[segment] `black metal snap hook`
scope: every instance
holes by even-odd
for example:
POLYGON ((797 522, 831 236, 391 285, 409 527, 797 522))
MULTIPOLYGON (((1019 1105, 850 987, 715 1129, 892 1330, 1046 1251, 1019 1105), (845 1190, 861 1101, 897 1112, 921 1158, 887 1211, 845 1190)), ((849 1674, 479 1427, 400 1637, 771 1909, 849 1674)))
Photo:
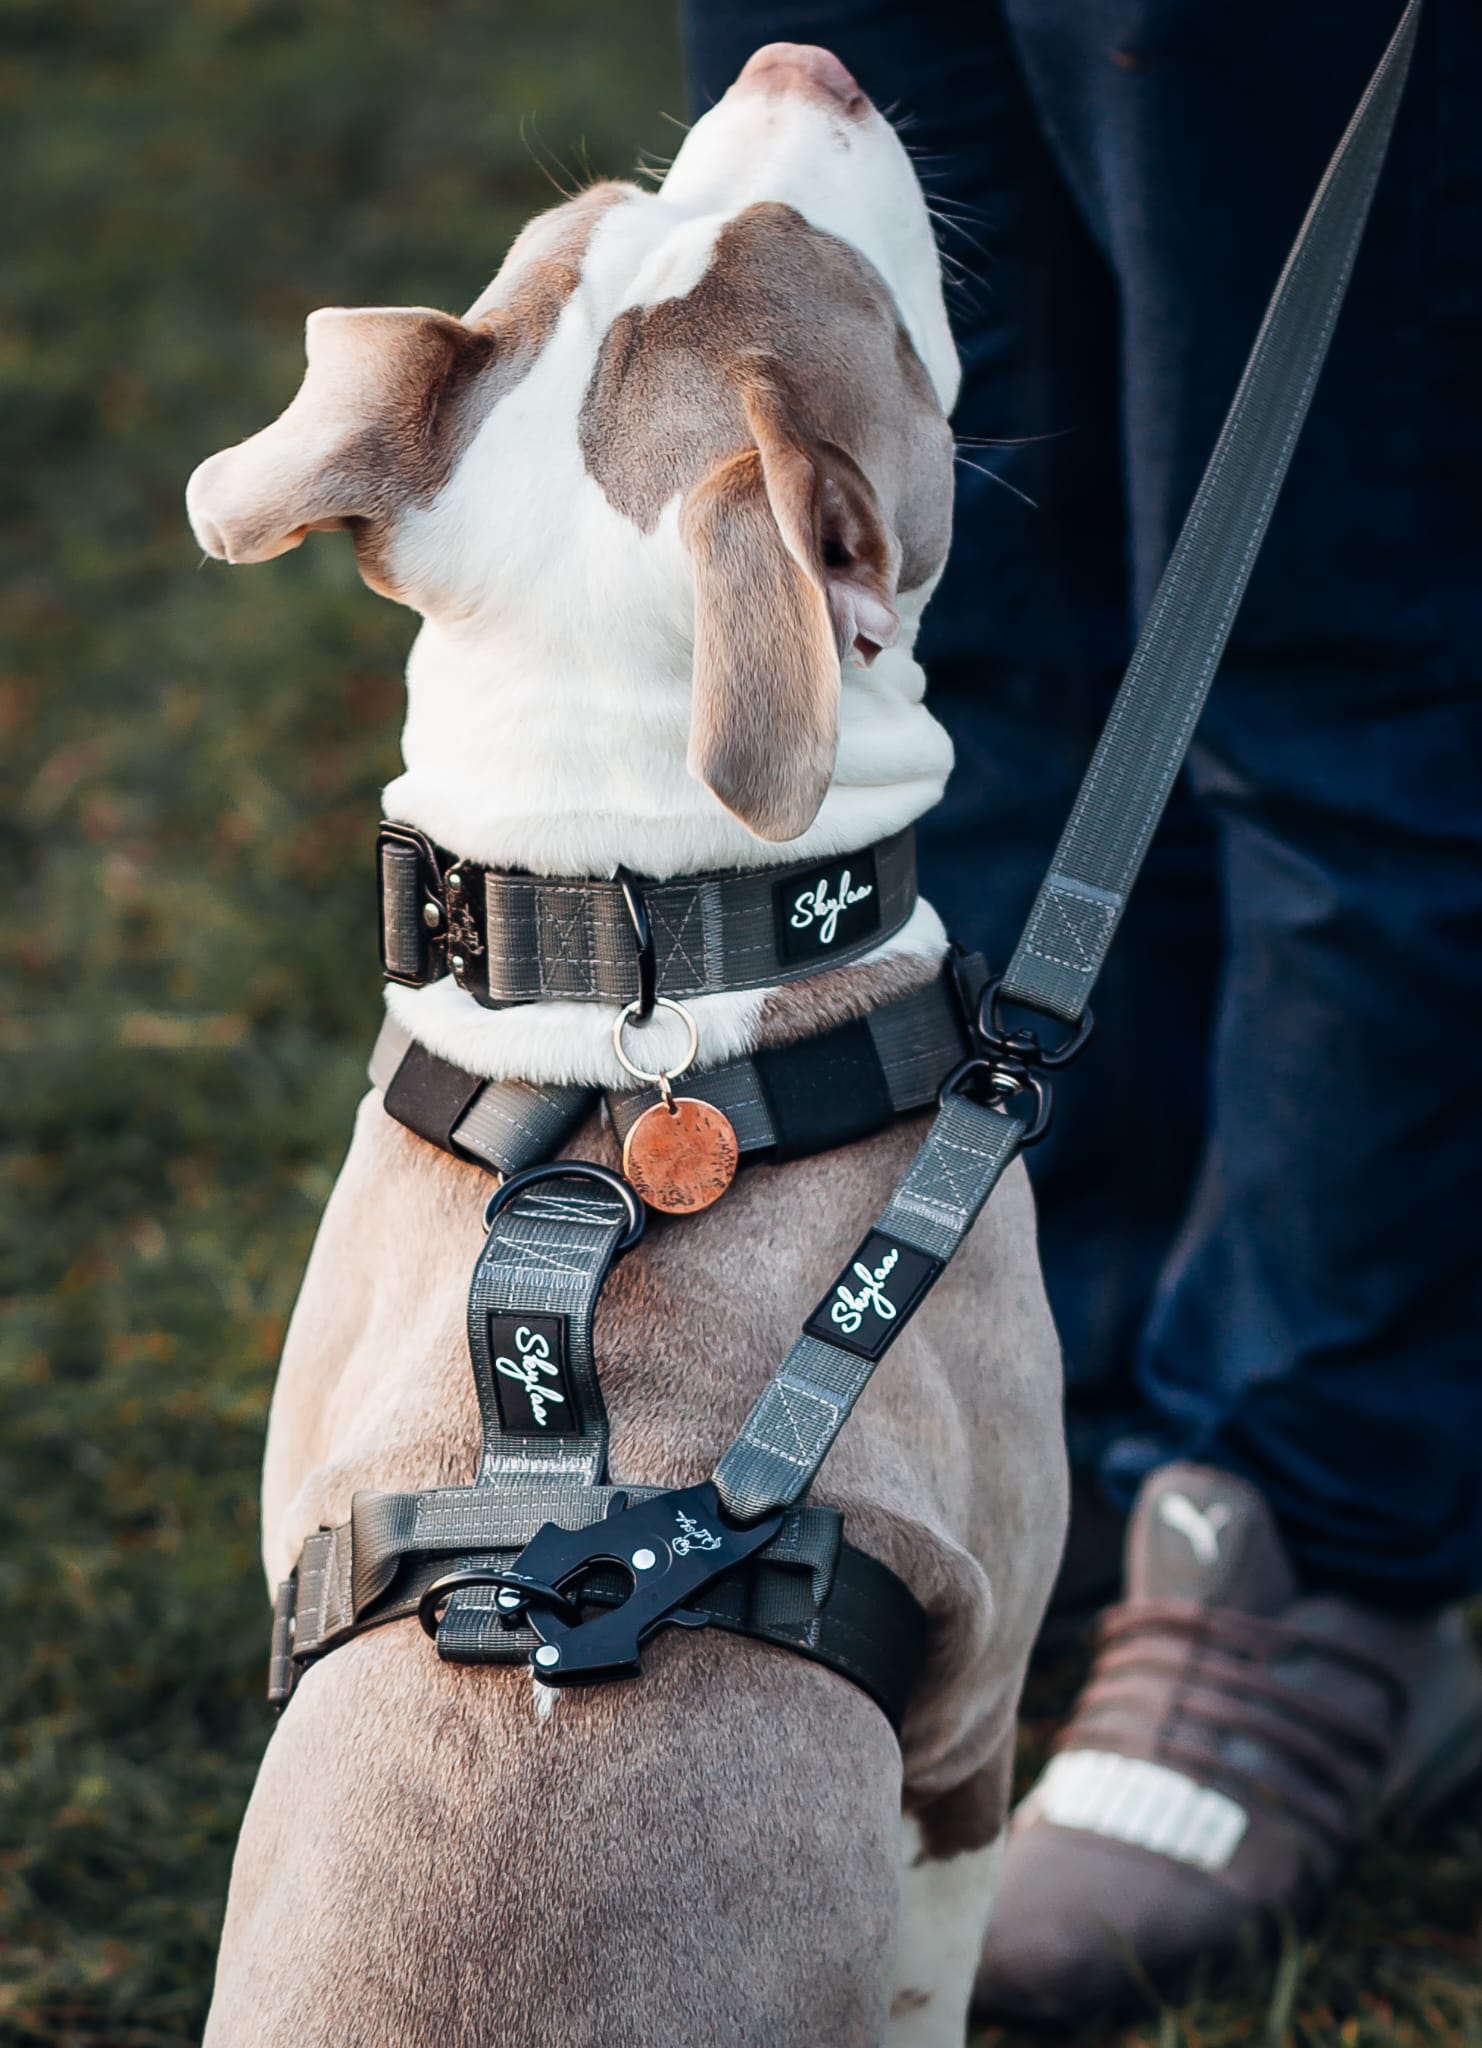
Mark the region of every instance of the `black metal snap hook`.
POLYGON ((1005 1114, 1010 1113, 1009 1106, 1017 1096, 1027 1093, 1033 1097, 1036 1108, 1020 1141, 1020 1149, 1026 1149, 1039 1142, 1049 1130, 1053 1115, 1053 1096, 1051 1086, 1045 1078, 1021 1061, 986 1054, 969 1057, 949 1074, 938 1091, 938 1105, 943 1108, 950 1096, 971 1093, 975 1078, 982 1075, 993 1098, 986 1106, 1005 1114))
POLYGON ((576 1160, 558 1160, 531 1167, 506 1179, 489 1198, 484 1211, 485 1228, 491 1228, 495 1218, 517 1195, 532 1185, 554 1179, 586 1179, 599 1185, 622 1201, 629 1220, 627 1230, 614 1249, 619 1255, 637 1244, 644 1234, 647 1212, 635 1189, 617 1173, 595 1162, 576 1160))
POLYGON ((630 1016, 638 1023, 646 1022, 652 1014, 657 996, 655 951, 650 913, 642 890, 626 869, 618 867, 615 877, 620 887, 634 936, 637 959, 638 991, 630 1016))
POLYGON ((521 1612, 524 1602, 536 1597, 560 1619, 572 1626, 581 1620, 581 1602, 569 1598, 558 1588, 546 1585, 534 1589, 527 1578, 512 1577, 508 1572, 492 1567, 470 1567, 465 1569, 455 1569, 435 1579, 420 1596, 417 1613, 423 1632, 436 1641, 443 1607, 456 1591, 475 1586, 516 1587, 521 1593, 521 1612))
MULTIPOLYGON (((1022 1061, 1027 1066, 1056 1070, 1068 1065, 1084 1049, 1095 1028, 1094 1016, 1089 1007, 1084 1010, 1071 1035, 1059 1046, 1047 1048, 1041 1045, 1037 1033, 1031 1027, 1010 1032, 1001 1015, 1005 977, 1000 976, 988 983, 979 999, 975 1021, 976 1035, 988 1051, 1022 1061)), ((1013 997, 1007 999, 1037 1015, 1049 1015, 1013 997)))

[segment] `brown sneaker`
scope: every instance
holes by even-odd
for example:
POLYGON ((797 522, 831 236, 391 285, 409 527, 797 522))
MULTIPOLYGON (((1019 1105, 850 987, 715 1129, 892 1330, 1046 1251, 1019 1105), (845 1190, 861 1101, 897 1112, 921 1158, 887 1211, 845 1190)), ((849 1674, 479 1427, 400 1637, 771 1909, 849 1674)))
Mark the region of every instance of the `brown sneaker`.
POLYGON ((980 2010, 996 2018, 1065 2019, 1128 1998, 1148 1979, 1161 1990, 1199 1956, 1228 1946, 1244 1923, 1276 1907, 1296 1913, 1334 1872, 1342 1852, 1384 1815, 1431 1806, 1482 1762, 1482 1671, 1458 1614, 1405 1620, 1336 1596, 1302 1597, 1269 1509, 1251 1485, 1212 1469, 1178 1464, 1145 1481, 1128 1528, 1125 1601, 1103 1615, 1095 1665, 1048 1767, 1017 1813, 1008 1839, 978 1985, 980 2010))

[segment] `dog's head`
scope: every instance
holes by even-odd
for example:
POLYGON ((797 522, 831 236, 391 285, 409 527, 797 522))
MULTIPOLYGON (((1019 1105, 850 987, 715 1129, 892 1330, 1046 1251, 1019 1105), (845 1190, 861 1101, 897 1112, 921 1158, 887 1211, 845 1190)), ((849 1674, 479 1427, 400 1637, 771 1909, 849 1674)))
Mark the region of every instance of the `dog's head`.
POLYGON ((691 130, 657 194, 623 184, 600 184, 526 227, 492 283, 463 319, 423 308, 323 309, 308 320, 305 382, 278 422, 198 468, 187 492, 192 526, 208 553, 236 564, 269 560, 316 530, 348 528, 366 581, 458 635, 496 634, 514 660, 569 637, 572 662, 623 641, 635 666, 693 673, 690 768, 759 837, 792 839, 812 822, 833 772, 842 663, 867 664, 917 616, 947 554, 953 447, 945 419, 958 379, 925 200, 901 142, 837 60, 819 50, 776 44, 756 55, 724 98, 691 130))

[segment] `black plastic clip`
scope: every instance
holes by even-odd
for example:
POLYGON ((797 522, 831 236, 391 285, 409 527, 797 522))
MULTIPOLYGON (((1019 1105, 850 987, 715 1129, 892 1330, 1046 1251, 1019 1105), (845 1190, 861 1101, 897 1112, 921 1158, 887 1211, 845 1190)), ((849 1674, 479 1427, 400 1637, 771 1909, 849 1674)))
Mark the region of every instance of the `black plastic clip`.
POLYGON ((531 1659, 534 1676, 549 1687, 638 1677, 642 1643, 662 1626, 704 1627, 709 1617, 690 1611, 684 1603, 770 1542, 784 1523, 781 1512, 740 1529, 725 1519, 713 1481, 632 1503, 624 1493, 613 1496, 606 1520, 575 1532, 550 1522, 540 1529, 513 1565, 499 1575, 498 1608, 508 1627, 530 1626, 540 1639, 531 1659), (573 1620, 574 1588, 587 1573, 603 1567, 617 1567, 632 1577, 632 1589, 622 1603, 573 1620))
POLYGON ((633 1021, 642 1024, 652 1016, 657 995, 655 951, 650 913, 641 888, 627 870, 618 867, 615 878, 621 889, 626 910, 633 929, 637 962, 638 988, 635 1003, 630 1014, 633 1021))
POLYGON ((980 1049, 954 1069, 939 1089, 939 1102, 977 1086, 986 1087, 993 1107, 1007 1111, 1011 1101, 1027 1093, 1033 1097, 1034 1109, 1020 1147, 1024 1150, 1040 1141, 1049 1131, 1053 1114, 1053 1089, 1047 1075, 1068 1065, 1083 1050, 1094 1030, 1094 1017, 1089 1008, 1084 1011, 1070 1036, 1057 1046, 1043 1047, 1033 1027, 1008 1028, 1001 1014, 1003 978, 999 977, 985 986, 977 1006, 972 1031, 980 1049))

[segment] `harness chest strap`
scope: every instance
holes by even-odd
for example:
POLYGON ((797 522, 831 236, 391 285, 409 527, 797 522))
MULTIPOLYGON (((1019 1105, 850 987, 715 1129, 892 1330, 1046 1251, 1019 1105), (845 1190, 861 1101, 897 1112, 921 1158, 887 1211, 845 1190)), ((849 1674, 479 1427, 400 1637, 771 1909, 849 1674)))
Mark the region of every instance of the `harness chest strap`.
POLYGON ((624 1004, 658 993, 675 1000, 780 985, 863 956, 905 926, 917 903, 915 839, 910 827, 855 852, 770 868, 651 881, 628 878, 549 878, 488 869, 447 854, 414 828, 386 821, 377 844, 383 973, 391 981, 418 987, 448 976, 489 1007, 558 999, 624 1004), (639 925, 647 945, 634 943, 639 925))
MULTIPOLYGON (((732 1125, 742 1159, 786 1160, 811 1155, 876 1133, 896 1118, 934 1104, 943 1077, 972 1049, 963 1007, 970 1014, 988 977, 981 957, 966 954, 923 987, 872 1010, 867 1016, 786 1046, 771 1048, 683 1076, 683 1091, 720 1109, 732 1125)), ((368 1070, 390 1116, 441 1149, 508 1176, 552 1157, 597 1105, 599 1090, 480 1079, 418 1046, 393 1020, 384 1021, 368 1070)), ((651 1087, 607 1092, 605 1100, 620 1141, 661 1095, 651 1087)))

